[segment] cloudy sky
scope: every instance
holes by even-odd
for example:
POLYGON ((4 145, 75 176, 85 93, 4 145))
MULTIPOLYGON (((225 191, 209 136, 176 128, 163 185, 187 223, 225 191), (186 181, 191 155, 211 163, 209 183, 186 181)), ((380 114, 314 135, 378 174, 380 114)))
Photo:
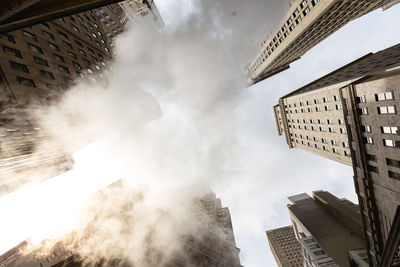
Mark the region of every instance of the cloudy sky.
MULTIPOLYGON (((289 150, 284 138, 277 135, 271 106, 276 104, 279 97, 300 87, 368 53, 381 50, 400 42, 399 30, 400 24, 400 4, 386 11, 378 10, 350 23, 309 51, 298 61, 292 64, 290 69, 258 84, 249 88, 244 88, 243 101, 232 116, 236 116, 240 122, 238 130, 244 173, 215 190, 222 199, 223 204, 229 207, 231 211, 237 244, 241 249, 241 261, 244 266, 275 266, 276 264, 269 250, 264 231, 270 229, 288 225, 290 222, 286 206, 287 196, 321 189, 330 191, 339 197, 345 197, 356 202, 352 178, 352 168, 296 149, 289 150)), ((242 1, 241 5, 234 1, 225 1, 226 14, 236 11, 236 16, 228 18, 228 27, 239 24, 241 37, 240 41, 243 49, 253 49, 263 30, 266 36, 288 6, 276 1, 242 1)), ((157 3, 166 23, 176 23, 177 19, 186 12, 193 12, 193 0, 172 1, 160 0, 157 3)))
POLYGON ((0 254, 32 234, 49 234, 49 228, 56 226, 70 228, 73 222, 67 210, 99 189, 120 178, 131 178, 137 184, 143 184, 157 190, 203 184, 210 186, 222 200, 223 205, 230 208, 237 245, 241 250, 241 261, 244 266, 276 266, 268 247, 265 230, 286 226, 290 223, 286 206, 288 196, 321 189, 355 201, 351 168, 300 150, 289 150, 284 138, 277 135, 272 109, 280 97, 370 52, 381 50, 400 42, 398 31, 400 27, 400 5, 384 12, 378 10, 350 23, 308 52, 288 70, 249 88, 244 85, 245 79, 240 69, 246 58, 257 50, 257 43, 268 35, 288 8, 288 1, 276 0, 200 0, 157 0, 157 4, 166 24, 164 33, 150 35, 130 29, 116 40, 114 68, 106 75, 109 82, 105 89, 99 84, 80 84, 70 91, 60 105, 46 111, 42 119, 44 127, 65 122, 66 115, 74 115, 84 124, 64 125, 62 133, 56 131, 57 138, 68 144, 75 139, 90 137, 95 142, 74 155, 76 164, 72 171, 40 185, 7 195, 0 199, 0 210, 9 216, 0 222, 0 254), (159 108, 163 114, 159 118, 159 108))

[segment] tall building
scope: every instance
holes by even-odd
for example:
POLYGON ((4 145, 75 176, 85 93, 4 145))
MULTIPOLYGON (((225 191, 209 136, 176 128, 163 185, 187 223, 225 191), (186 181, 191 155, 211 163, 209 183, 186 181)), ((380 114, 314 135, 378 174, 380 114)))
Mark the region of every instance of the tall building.
POLYGON ((312 198, 306 194, 302 194, 289 197, 290 203, 288 207, 296 238, 301 245, 303 256, 303 266, 309 267, 326 266, 350 266, 348 251, 363 249, 365 245, 363 238, 362 223, 359 209, 356 205, 346 199, 338 199, 333 195, 325 191, 315 191, 312 198))
MULTIPOLYGON (((159 210, 152 210, 147 216, 153 216, 159 219, 149 228, 162 228, 162 231, 173 231, 180 228, 189 229, 189 231, 182 231, 178 238, 170 241, 172 247, 179 248, 171 251, 165 252, 163 246, 159 244, 158 230, 146 229, 146 238, 132 241, 132 245, 124 244, 124 249, 131 248, 130 254, 141 254, 131 258, 141 258, 139 265, 124 258, 98 260, 93 266, 152 266, 175 267, 195 266, 204 267, 240 267, 239 250, 236 246, 229 209, 221 206, 221 200, 213 193, 193 197, 188 209, 184 211, 190 213, 180 220, 174 221, 173 225, 164 222, 170 222, 169 213, 163 210, 160 217, 159 210), (136 251, 137 246, 141 246, 140 250, 136 251), (190 222, 185 218, 190 218, 190 222), (180 243, 180 247, 175 243, 180 243), (164 227, 172 227, 172 229, 164 227)), ((126 235, 130 231, 129 227, 136 227, 135 222, 140 220, 135 217, 130 209, 136 209, 135 204, 140 204, 143 199, 141 195, 133 190, 127 189, 127 185, 124 180, 120 180, 98 192, 89 200, 89 210, 91 205, 98 206, 100 198, 103 205, 93 215, 93 219, 88 220, 87 231, 82 236, 84 240, 88 236, 97 235, 102 231, 107 231, 111 229, 90 225, 99 218, 123 218, 123 231, 115 230, 114 235, 126 235), (128 223, 131 219, 132 224, 128 223)), ((25 241, 0 256, 0 266, 18 267, 35 266, 88 266, 88 260, 79 255, 63 249, 62 245, 56 246, 49 254, 41 253, 46 256, 25 255, 21 253, 28 243, 25 241)), ((93 248, 92 240, 87 244, 81 240, 75 240, 73 244, 66 244, 72 247, 78 246, 85 251, 93 248)), ((140 212, 139 216, 146 216, 140 212)), ((125 239, 121 237, 118 242, 125 239)), ((117 255, 125 255, 118 252, 117 255)), ((139 228, 144 226, 139 224, 139 228)))
POLYGON ((329 0, 293 0, 291 4, 286 16, 270 36, 262 42, 260 51, 255 57, 247 66, 245 72, 248 78, 248 84, 252 85, 289 68, 290 64, 298 59, 314 46, 345 25, 349 22, 378 8, 393 1, 387 0, 379 0, 375 1, 363 0, 356 1, 348 0, 339 1, 329 0))
MULTIPOLYGON (((119 4, 112 4, 107 6, 25 28, 0 35, 0 48, 3 53, 0 54, 0 175, 0 195, 7 193, 14 190, 30 181, 38 181, 50 178, 71 168, 73 163, 70 155, 61 146, 53 145, 45 149, 38 149, 39 144, 50 139, 48 133, 39 127, 36 120, 30 115, 39 107, 57 101, 74 83, 82 79, 94 82, 100 82, 109 62, 111 61, 113 42, 116 35, 123 32, 128 18, 119 4)), ((152 8, 157 9, 153 4, 152 8)))
POLYGON ((160 14, 153 0, 127 0, 119 3, 119 4, 125 12, 126 16, 136 25, 140 27, 151 27, 154 29, 158 29, 164 26, 164 23, 160 14))
POLYGON ((297 240, 294 233, 293 226, 284 227, 266 231, 267 236, 270 249, 277 263, 278 267, 288 267, 303 266, 303 261, 302 252, 300 244, 297 240))
POLYGON ((307 85, 281 98, 278 105, 274 107, 274 111, 279 134, 284 135, 290 148, 300 148, 337 161, 354 166, 354 181, 365 232, 365 239, 367 243, 367 250, 372 266, 378 266, 380 262, 397 261, 399 256, 396 252, 399 244, 391 238, 396 235, 399 228, 397 210, 400 203, 400 138, 399 133, 400 121, 398 113, 400 106, 400 90, 397 85, 400 81, 400 44, 394 46, 376 53, 371 53, 307 85))

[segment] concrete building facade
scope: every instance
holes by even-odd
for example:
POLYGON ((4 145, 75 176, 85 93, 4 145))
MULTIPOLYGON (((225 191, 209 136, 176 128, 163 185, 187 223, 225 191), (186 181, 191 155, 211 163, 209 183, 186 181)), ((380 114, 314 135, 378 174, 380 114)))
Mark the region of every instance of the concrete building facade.
POLYGON ((59 100, 66 91, 78 81, 82 79, 91 82, 101 82, 103 74, 112 58, 112 49, 115 36, 123 32, 128 18, 119 4, 114 4, 35 25, 0 35, 0 102, 0 178, 0 195, 12 191, 29 181, 38 181, 46 179, 65 171, 73 166, 71 156, 61 147, 55 145, 43 151, 37 150, 39 144, 50 139, 48 133, 39 127, 36 120, 32 115, 36 109, 59 100))
POLYGON ((266 231, 266 233, 270 249, 279 267, 288 267, 303 266, 303 259, 302 252, 300 244, 296 238, 293 229, 293 225, 266 231))
POLYGON ((291 63, 297 60, 310 49, 352 20, 390 3, 395 3, 395 1, 385 0, 372 1, 366 0, 355 1, 349 0, 333 1, 335 0, 296 0, 291 2, 290 7, 285 17, 271 36, 262 42, 260 51, 255 57, 247 66, 245 72, 248 78, 248 84, 252 85, 289 68, 291 63))
POLYGON ((290 203, 288 207, 296 238, 301 244, 303 256, 303 266, 309 267, 326 266, 350 266, 348 258, 348 251, 355 249, 364 249, 364 244, 361 218, 358 206, 345 199, 339 199, 328 192, 324 191, 315 191, 312 198, 306 194, 302 194, 289 197, 290 203))
MULTIPOLYGON (((281 98, 278 105, 274 107, 274 111, 279 134, 284 135, 290 148, 294 147, 304 149, 325 157, 353 166, 355 187, 363 221, 367 251, 372 266, 378 266, 383 261, 387 262, 387 251, 394 251, 398 248, 398 244, 392 240, 390 232, 399 227, 395 224, 397 208, 400 203, 400 142, 399 133, 400 121, 398 113, 400 101, 400 91, 397 86, 400 81, 400 44, 376 53, 371 53, 311 83, 281 98), (295 109, 300 105, 300 100, 309 96, 320 101, 313 107, 300 115, 299 120, 313 118, 312 114, 319 105, 322 113, 333 118, 333 123, 336 127, 333 140, 339 140, 332 147, 328 147, 330 154, 324 148, 325 144, 319 139, 310 141, 311 147, 305 140, 303 145, 301 136, 310 136, 315 133, 308 127, 305 131, 304 126, 299 130, 295 109), (334 96, 330 109, 326 109, 326 101, 330 94, 334 96)), ((321 133, 320 124, 314 124, 321 133)), ((392 261, 397 259, 392 253, 392 261)))

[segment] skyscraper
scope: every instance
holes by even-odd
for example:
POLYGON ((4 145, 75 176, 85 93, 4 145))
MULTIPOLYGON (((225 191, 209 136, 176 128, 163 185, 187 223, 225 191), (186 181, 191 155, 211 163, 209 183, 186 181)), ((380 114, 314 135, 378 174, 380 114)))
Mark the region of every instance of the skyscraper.
POLYGON ((295 236, 293 229, 293 225, 266 231, 267 236, 270 249, 279 267, 288 267, 303 266, 303 260, 301 247, 295 236))
POLYGON ((267 39, 262 42, 260 51, 248 65, 245 72, 248 78, 248 84, 252 85, 289 68, 290 64, 298 59, 310 49, 336 31, 352 20, 394 1, 386 0, 379 0, 375 1, 363 0, 356 1, 348 0, 341 1, 325 0, 295 0, 291 2, 290 7, 285 17, 274 31, 267 39))
MULTIPOLYGON (((72 164, 71 156, 65 152, 63 147, 51 146, 45 151, 38 151, 38 144, 49 139, 48 133, 41 129, 32 114, 38 107, 57 101, 74 83, 82 79, 98 83, 112 58, 112 47, 115 36, 123 31, 127 20, 125 13, 119 4, 114 4, 25 28, 0 35, 0 48, 3 53, 0 54, 0 160, 0 195, 14 190, 28 181, 47 179, 71 168, 72 164)), ((150 7, 156 9, 154 5, 150 7)))
MULTIPOLYGON (((211 193, 192 196, 192 200, 189 204, 184 218, 174 221, 172 225, 167 211, 153 210, 148 213, 134 213, 135 205, 142 204, 143 197, 133 189, 128 187, 126 181, 120 180, 95 193, 89 200, 88 209, 95 209, 91 205, 98 206, 101 198, 102 206, 90 218, 81 239, 90 239, 93 235, 95 240, 97 235, 110 230, 109 228, 102 228, 103 220, 111 218, 112 222, 120 220, 122 230, 118 227, 112 228, 113 235, 125 235, 130 232, 130 228, 143 227, 137 217, 148 216, 158 219, 146 229, 138 230, 146 233, 146 238, 134 240, 130 238, 119 248, 130 249, 128 253, 136 256, 132 259, 140 258, 139 265, 123 257, 109 259, 96 256, 88 260, 78 253, 72 253, 59 244, 47 254, 40 251, 39 256, 29 254, 25 256, 21 253, 28 242, 22 243, 0 256, 0 266, 20 267, 31 266, 87 266, 91 264, 98 266, 152 266, 175 267, 193 266, 206 267, 240 267, 239 250, 236 246, 229 209, 221 206, 221 200, 216 197, 215 193, 211 193), (172 236, 177 239, 167 240, 168 245, 176 249, 166 252, 164 247, 159 244, 159 240, 167 236, 172 236), (157 234, 176 230, 177 229, 188 229, 177 235, 156 236, 157 234), (100 227, 91 225, 100 217, 100 227), (151 228, 161 228, 160 232, 151 228), (135 249, 138 245, 141 249, 135 249), (93 262, 93 258, 98 261, 93 262)), ((86 251, 94 248, 92 242, 85 243, 84 240, 75 240, 76 244, 65 243, 68 247, 75 247, 86 251)), ((121 237, 118 242, 125 239, 121 237)), ((117 255, 125 255, 118 252, 117 255)))
POLYGON ((355 249, 362 249, 365 245, 363 239, 362 225, 361 221, 360 212, 357 206, 346 199, 339 199, 328 192, 322 191, 315 191, 312 198, 306 194, 302 194, 289 197, 290 203, 288 207, 294 229, 295 236, 301 245, 303 254, 303 266, 340 266, 345 267, 350 265, 348 258, 348 251, 355 249))
POLYGON ((391 237, 390 232, 398 230, 397 208, 400 203, 400 141, 399 132, 400 122, 398 113, 400 101, 400 91, 397 85, 400 80, 399 68, 400 64, 400 44, 394 46, 376 53, 371 53, 287 95, 280 98, 278 105, 274 107, 274 111, 279 134, 284 135, 290 148, 296 147, 353 166, 355 183, 364 227, 368 253, 372 264, 377 267, 380 262, 395 260, 394 255, 398 245, 391 237))

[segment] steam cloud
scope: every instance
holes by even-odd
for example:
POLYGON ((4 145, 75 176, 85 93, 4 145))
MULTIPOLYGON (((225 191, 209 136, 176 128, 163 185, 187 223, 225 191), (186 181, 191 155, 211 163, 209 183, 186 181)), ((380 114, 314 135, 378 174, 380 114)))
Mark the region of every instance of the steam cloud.
POLYGON ((103 72, 104 77, 96 77, 96 82, 80 82, 66 94, 58 104, 39 111, 35 114, 42 126, 52 136, 37 149, 44 150, 56 144, 69 153, 81 148, 75 155, 76 164, 73 170, 62 177, 60 183, 68 186, 49 187, 53 192, 44 196, 53 196, 51 209, 45 204, 46 199, 34 207, 42 214, 51 213, 51 227, 32 228, 32 246, 29 253, 40 248, 50 249, 59 244, 89 261, 123 258, 140 266, 148 262, 148 250, 145 245, 152 230, 157 240, 150 242, 152 249, 162 252, 162 257, 167 258, 181 249, 181 236, 193 229, 194 225, 190 223, 189 209, 179 197, 160 199, 159 193, 175 187, 190 187, 202 184, 209 189, 223 186, 241 176, 243 160, 239 155, 237 109, 248 95, 243 94, 245 83, 241 67, 248 58, 244 48, 257 42, 260 38, 252 31, 261 22, 265 25, 265 16, 274 23, 279 16, 275 11, 283 6, 282 1, 274 0, 267 4, 262 1, 232 1, 224 0, 211 5, 208 1, 201 2, 191 1, 192 11, 178 20, 171 19, 173 26, 159 33, 138 29, 133 25, 116 40, 114 62, 107 63, 107 72, 103 72), (126 178, 131 186, 110 202, 105 202, 104 197, 98 197, 83 211, 78 209, 92 193, 121 178, 126 178), (177 228, 177 221, 186 217, 188 227, 177 228), (130 187, 147 188, 132 196, 130 187))

